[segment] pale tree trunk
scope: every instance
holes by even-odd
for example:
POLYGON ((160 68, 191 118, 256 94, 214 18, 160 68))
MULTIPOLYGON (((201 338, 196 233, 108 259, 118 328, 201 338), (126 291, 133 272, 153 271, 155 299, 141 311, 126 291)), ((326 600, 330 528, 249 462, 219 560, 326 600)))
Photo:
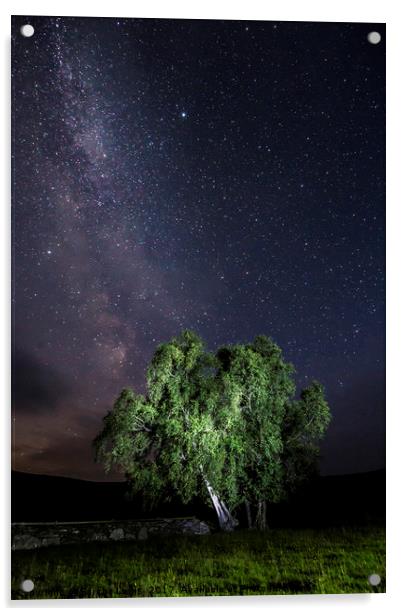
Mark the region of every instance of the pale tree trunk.
POLYGON ((246 512, 247 516, 248 528, 251 529, 253 528, 252 517, 251 511, 251 507, 249 501, 246 500, 245 503, 246 512))
POLYGON ((266 502, 264 501, 260 501, 258 502, 256 519, 256 525, 259 530, 266 530, 267 526, 266 521, 266 502))
POLYGON ((236 519, 230 513, 225 504, 216 493, 207 479, 204 475, 204 480, 209 494, 211 498, 213 504, 218 518, 220 529, 226 531, 233 531, 235 527, 238 523, 236 519))

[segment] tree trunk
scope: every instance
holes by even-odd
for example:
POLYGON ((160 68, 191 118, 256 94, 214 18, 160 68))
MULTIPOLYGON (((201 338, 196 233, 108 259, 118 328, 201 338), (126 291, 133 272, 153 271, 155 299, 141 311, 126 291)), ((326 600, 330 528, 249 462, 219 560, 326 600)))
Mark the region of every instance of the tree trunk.
POLYGON ((252 518, 251 509, 249 501, 246 500, 245 503, 246 512, 247 516, 248 528, 251 529, 253 528, 252 518))
POLYGON ((233 531, 235 527, 238 523, 236 519, 232 516, 224 503, 220 498, 215 492, 208 480, 204 475, 204 480, 216 512, 221 530, 226 531, 233 531))
POLYGON ((256 519, 256 525, 259 530, 266 530, 266 502, 264 501, 260 501, 258 502, 256 519))

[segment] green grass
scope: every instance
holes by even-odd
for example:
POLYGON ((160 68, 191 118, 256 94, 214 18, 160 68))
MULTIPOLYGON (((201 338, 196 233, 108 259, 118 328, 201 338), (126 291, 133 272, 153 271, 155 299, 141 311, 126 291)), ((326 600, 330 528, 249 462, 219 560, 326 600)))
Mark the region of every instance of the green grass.
POLYGON ((12 599, 136 597, 279 594, 344 593, 385 592, 385 529, 376 527, 316 530, 274 530, 263 532, 238 531, 230 534, 215 533, 209 536, 151 538, 143 542, 130 542, 86 544, 43 548, 32 551, 16 551, 12 557, 12 599), (22 579, 32 579, 36 585, 30 594, 19 590, 22 579), (368 575, 378 573, 382 580, 379 586, 373 588, 368 582, 368 575))

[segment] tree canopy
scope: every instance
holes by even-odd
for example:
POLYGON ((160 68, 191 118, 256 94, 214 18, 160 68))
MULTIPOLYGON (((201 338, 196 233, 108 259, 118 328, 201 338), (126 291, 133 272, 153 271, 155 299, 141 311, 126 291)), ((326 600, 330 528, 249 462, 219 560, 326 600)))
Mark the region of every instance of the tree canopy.
POLYGON ((324 435, 330 419, 330 414, 322 386, 316 382, 301 392, 300 399, 295 399, 294 367, 283 360, 281 349, 269 338, 260 335, 250 344, 238 344, 219 348, 214 355, 206 350, 201 338, 193 332, 187 331, 157 348, 147 371, 147 396, 140 395, 129 389, 124 389, 105 418, 103 428, 94 441, 97 459, 103 462, 107 471, 115 467, 125 474, 133 492, 141 494, 150 507, 163 500, 168 501, 174 496, 186 504, 196 495, 214 504, 221 528, 232 529, 236 523, 231 512, 244 502, 250 524, 253 525, 252 510, 256 511, 256 524, 263 528, 265 524, 265 502, 276 502, 312 471, 318 456, 318 442, 324 435))

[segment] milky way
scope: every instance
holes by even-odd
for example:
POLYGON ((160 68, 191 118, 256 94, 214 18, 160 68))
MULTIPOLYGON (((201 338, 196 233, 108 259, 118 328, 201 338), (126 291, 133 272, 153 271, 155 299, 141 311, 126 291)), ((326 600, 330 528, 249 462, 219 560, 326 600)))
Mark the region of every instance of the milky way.
POLYGON ((359 472, 384 466, 385 415, 384 360, 384 119, 384 25, 166 20, 17 17, 13 19, 13 369, 14 469, 103 480, 103 469, 92 462, 91 441, 121 388, 128 385, 144 392, 146 366, 158 344, 188 328, 199 332, 211 350, 221 344, 247 341, 260 333, 272 336, 296 368, 299 387, 316 377, 325 385, 334 418, 323 448, 322 472, 359 472), (25 22, 35 26, 33 38, 23 38, 18 31, 25 22), (366 39, 371 29, 381 32, 382 43, 372 46, 366 39))

